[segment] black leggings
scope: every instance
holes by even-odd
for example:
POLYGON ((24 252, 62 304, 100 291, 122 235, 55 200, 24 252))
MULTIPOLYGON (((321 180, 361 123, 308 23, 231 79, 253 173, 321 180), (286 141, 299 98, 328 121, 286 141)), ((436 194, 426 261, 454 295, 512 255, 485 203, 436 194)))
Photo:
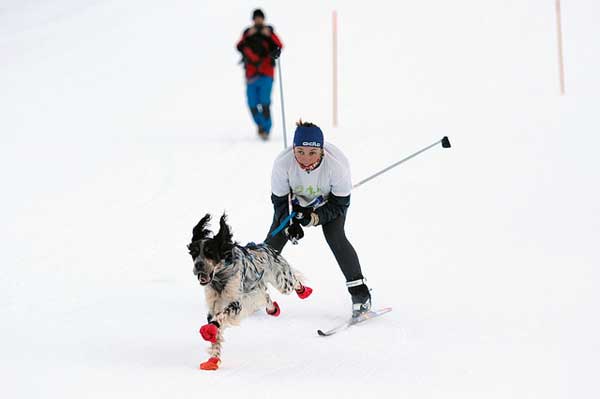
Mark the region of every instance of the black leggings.
MULTIPOLYGON (((352 281, 364 278, 363 277, 358 257, 355 250, 346 237, 344 228, 346 216, 343 214, 330 222, 322 226, 323 233, 328 244, 335 257, 338 264, 347 281, 352 281)), ((271 238, 271 232, 275 230, 280 224, 275 221, 270 229, 268 238, 264 241, 280 253, 288 241, 286 236, 283 231, 271 238)))

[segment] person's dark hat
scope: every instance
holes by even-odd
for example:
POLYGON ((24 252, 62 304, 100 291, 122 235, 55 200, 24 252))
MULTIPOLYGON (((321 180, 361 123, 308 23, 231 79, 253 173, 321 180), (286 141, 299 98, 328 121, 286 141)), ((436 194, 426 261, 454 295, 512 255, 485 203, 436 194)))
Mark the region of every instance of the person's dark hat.
POLYGON ((294 147, 303 146, 323 148, 324 139, 323 134, 320 128, 316 125, 310 126, 305 126, 301 125, 296 128, 294 136, 293 143, 294 147))
POLYGON ((265 19, 265 15, 263 11, 260 9, 255 9, 253 12, 252 16, 252 20, 253 20, 258 17, 265 19))

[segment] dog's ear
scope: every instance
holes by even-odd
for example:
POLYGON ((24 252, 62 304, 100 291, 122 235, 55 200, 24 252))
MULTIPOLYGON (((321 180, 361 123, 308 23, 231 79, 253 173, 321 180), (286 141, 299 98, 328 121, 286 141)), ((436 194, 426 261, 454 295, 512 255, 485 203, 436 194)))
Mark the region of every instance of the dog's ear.
POLYGON ((214 238, 219 244, 219 245, 223 250, 228 244, 232 244, 232 235, 229 227, 226 222, 227 218, 226 214, 223 214, 220 219, 220 230, 214 238))
POLYGON ((210 214, 207 213, 199 222, 194 228, 193 231, 192 242, 202 239, 206 238, 212 232, 206 228, 211 218, 210 214))

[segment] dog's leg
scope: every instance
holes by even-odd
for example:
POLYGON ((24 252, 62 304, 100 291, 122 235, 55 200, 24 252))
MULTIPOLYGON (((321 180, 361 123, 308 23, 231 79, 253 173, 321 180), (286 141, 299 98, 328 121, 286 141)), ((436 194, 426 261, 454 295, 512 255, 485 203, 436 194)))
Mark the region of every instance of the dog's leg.
POLYGON ((220 312, 216 313, 213 319, 220 323, 222 325, 229 324, 230 320, 238 315, 242 311, 242 307, 241 302, 236 300, 229 303, 227 307, 220 312))
POLYGON ((215 341, 211 343, 211 347, 209 348, 208 352, 210 356, 208 360, 200 364, 200 369, 205 370, 216 370, 219 368, 221 361, 221 345, 223 341, 223 328, 219 328, 215 341))
POLYGON ((270 296, 266 290, 265 289, 264 296, 265 294, 266 306, 266 313, 272 316, 276 317, 280 315, 280 308, 277 302, 272 300, 270 296))
POLYGON ((307 298, 312 292, 311 288, 304 285, 304 278, 300 273, 290 267, 290 266, 283 258, 279 258, 279 261, 271 263, 271 283, 277 290, 283 294, 288 294, 295 291, 300 298, 303 299, 307 298))
POLYGON ((223 333, 224 327, 220 328, 216 338, 216 342, 212 343, 210 348, 209 348, 208 352, 211 357, 214 357, 220 359, 221 357, 221 345, 223 341, 223 333))
POLYGON ((228 325, 232 324, 234 318, 241 312, 242 308, 239 301, 233 301, 224 310, 213 315, 209 314, 209 323, 201 328, 200 332, 205 340, 211 341, 211 346, 208 352, 209 352, 210 358, 205 362, 200 365, 200 369, 205 370, 217 370, 221 361, 221 345, 223 341, 223 331, 228 325))
POLYGON ((211 342, 215 342, 221 329, 236 323, 235 317, 240 313, 242 309, 240 301, 233 301, 225 309, 213 315, 209 313, 208 318, 208 323, 200 328, 200 333, 204 339, 211 342))
POLYGON ((273 309, 273 302, 268 292, 266 291, 265 290, 264 294, 266 302, 266 306, 267 312, 268 312, 273 309))
POLYGON ((271 283, 277 290, 283 294, 289 294, 294 290, 302 286, 301 276, 295 274, 287 262, 280 257, 279 261, 272 264, 270 269, 271 273, 271 283))

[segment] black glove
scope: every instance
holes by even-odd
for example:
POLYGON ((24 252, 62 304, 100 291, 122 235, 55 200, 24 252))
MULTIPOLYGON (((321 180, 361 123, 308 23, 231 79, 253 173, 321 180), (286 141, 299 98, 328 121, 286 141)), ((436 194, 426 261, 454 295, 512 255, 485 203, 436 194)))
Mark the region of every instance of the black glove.
POLYGON ((288 238, 293 244, 297 243, 297 241, 304 237, 304 233, 302 228, 301 225, 294 221, 289 227, 285 229, 286 234, 288 238))
POLYGON ((280 57, 281 53, 281 49, 280 47, 276 47, 270 54, 271 58, 276 59, 280 57))
MULTIPOLYGON (((294 216, 294 221, 304 226, 308 226, 312 224, 316 225, 313 219, 317 215, 313 216, 313 209, 294 204, 292 210, 296 213, 294 216)), ((318 217, 316 221, 318 222, 318 217)))

